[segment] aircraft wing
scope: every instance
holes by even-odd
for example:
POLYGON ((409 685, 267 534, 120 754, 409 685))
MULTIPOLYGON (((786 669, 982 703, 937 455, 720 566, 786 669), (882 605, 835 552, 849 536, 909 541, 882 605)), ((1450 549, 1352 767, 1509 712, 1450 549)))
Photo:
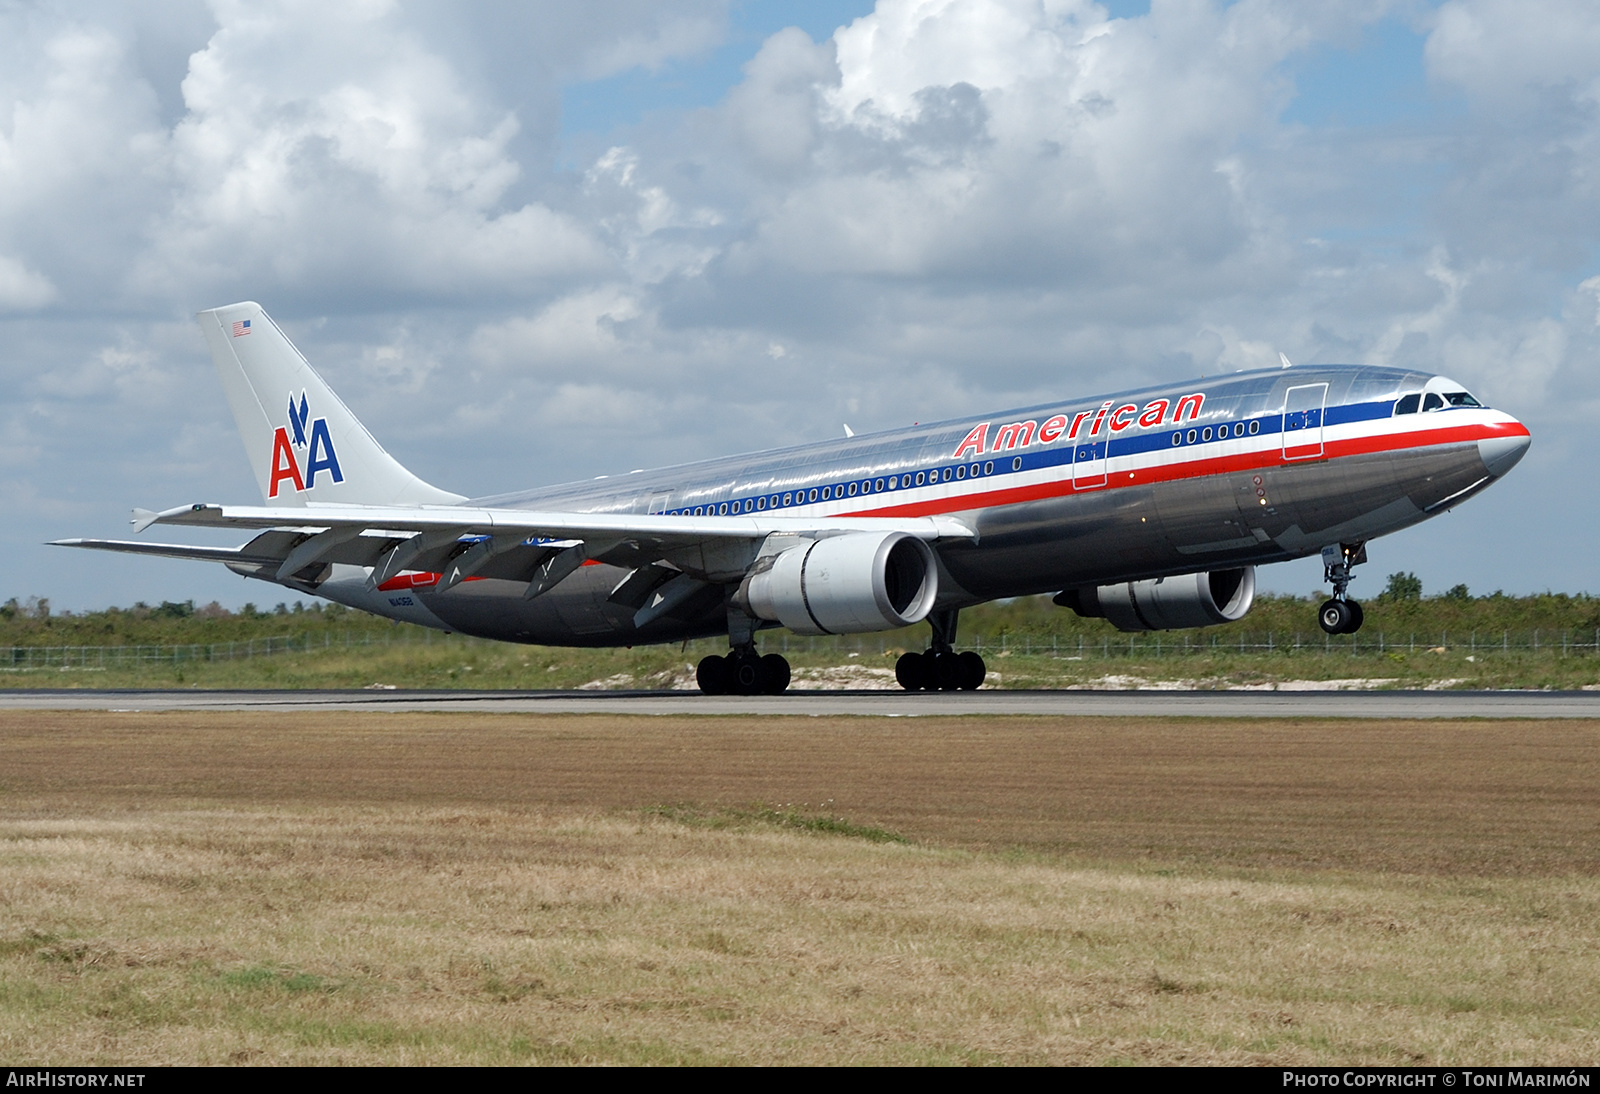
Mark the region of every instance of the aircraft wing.
POLYGON ((725 517, 556 512, 450 506, 415 506, 313 505, 285 508, 197 504, 156 512, 136 509, 133 523, 138 533, 155 524, 265 529, 284 526, 400 530, 419 532, 457 528, 464 534, 491 534, 516 530, 530 536, 583 539, 636 538, 679 543, 721 538, 758 539, 774 533, 807 534, 847 531, 900 531, 924 540, 973 539, 977 533, 960 520, 948 516, 894 517, 790 518, 757 514, 725 517))
POLYGON ((237 548, 194 547, 113 540, 62 540, 57 545, 226 562, 234 569, 281 581, 305 578, 329 562, 373 566, 372 580, 378 584, 407 571, 447 572, 445 588, 474 573, 532 582, 538 591, 552 586, 581 561, 592 560, 639 568, 660 562, 710 581, 738 580, 770 535, 813 536, 854 532, 901 533, 927 541, 976 539, 976 532, 960 520, 945 516, 917 517, 796 518, 762 514, 705 517, 611 513, 550 512, 458 506, 313 505, 289 508, 201 504, 160 511, 135 510, 133 522, 136 533, 156 524, 263 530, 252 542, 237 548))

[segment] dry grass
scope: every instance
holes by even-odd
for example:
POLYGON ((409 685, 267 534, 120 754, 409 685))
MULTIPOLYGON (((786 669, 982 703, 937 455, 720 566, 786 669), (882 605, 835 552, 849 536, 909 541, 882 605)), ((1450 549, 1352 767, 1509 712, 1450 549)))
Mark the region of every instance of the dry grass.
POLYGON ((0 1056, 23 1063, 262 1062, 1342 1062, 1581 1063, 1600 1049, 1596 773, 1600 724, 1214 723, 1055 719, 729 719, 493 716, 36 713, 0 720, 0 1056))

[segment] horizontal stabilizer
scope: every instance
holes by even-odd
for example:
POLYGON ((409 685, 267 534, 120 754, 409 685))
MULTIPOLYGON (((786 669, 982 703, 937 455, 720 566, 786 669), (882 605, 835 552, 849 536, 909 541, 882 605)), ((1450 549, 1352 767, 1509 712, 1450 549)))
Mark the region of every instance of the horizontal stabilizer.
POLYGON ((245 560, 244 547, 214 547, 150 543, 146 542, 73 538, 53 541, 47 545, 74 547, 160 557, 226 562, 245 560))

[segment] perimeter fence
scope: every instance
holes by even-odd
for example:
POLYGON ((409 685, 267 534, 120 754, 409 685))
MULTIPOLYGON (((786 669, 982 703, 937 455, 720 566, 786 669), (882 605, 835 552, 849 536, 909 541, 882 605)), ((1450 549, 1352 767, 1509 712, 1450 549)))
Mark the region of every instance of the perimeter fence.
MULTIPOLYGON (((1261 653, 1302 653, 1310 655, 1352 656, 1423 652, 1457 652, 1469 654, 1558 653, 1562 656, 1600 653, 1600 629, 1589 631, 1478 632, 1425 634, 1376 631, 1336 636, 1319 633, 1238 632, 1230 635, 1150 632, 1112 635, 1045 636, 1021 634, 959 638, 954 647, 983 653, 1008 652, 1014 655, 1080 659, 1154 658, 1261 653)), ((766 650, 781 652, 884 652, 910 643, 887 636, 828 636, 820 638, 767 635, 761 643, 766 650)))
POLYGON ((419 629, 413 631, 355 632, 271 636, 217 643, 50 646, 22 646, 0 647, 0 669, 72 668, 134 669, 143 666, 182 664, 192 662, 227 662, 332 648, 377 647, 432 645, 456 636, 419 629))
MULTIPOLYGON (((1352 657, 1423 652, 1450 652, 1482 656, 1530 653, 1559 656, 1590 656, 1600 652, 1600 631, 1561 631, 1434 633, 1368 631, 1347 635, 1264 632, 1221 634, 1156 632, 1109 635, 974 634, 958 640, 955 647, 992 655, 997 653, 1071 660, 1156 659, 1269 653, 1352 657)), ((407 647, 488 641, 416 628, 397 628, 392 631, 287 635, 203 644, 151 644, 104 646, 0 646, 0 672, 47 668, 124 669, 195 662, 228 662, 333 648, 407 647)), ((767 632, 759 635, 759 645, 767 652, 858 655, 925 646, 926 634, 886 634, 809 637, 767 632)), ((685 648, 718 653, 726 648, 725 638, 692 640, 685 648)))

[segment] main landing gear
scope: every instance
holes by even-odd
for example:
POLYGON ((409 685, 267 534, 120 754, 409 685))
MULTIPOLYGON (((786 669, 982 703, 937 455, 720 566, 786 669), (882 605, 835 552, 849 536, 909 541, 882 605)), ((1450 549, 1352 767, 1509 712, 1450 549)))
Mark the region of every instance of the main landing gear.
POLYGON ((707 656, 698 663, 695 680, 705 695, 737 695, 780 694, 786 690, 791 680, 791 668, 786 659, 777 654, 761 655, 755 648, 754 638, 757 622, 730 605, 728 612, 729 640, 732 648, 726 656, 707 656))
POLYGON ((947 610, 930 614, 929 619, 933 629, 933 646, 925 653, 908 652, 900 657, 896 665, 896 679, 904 690, 974 690, 981 686, 986 676, 986 666, 981 656, 971 650, 957 653, 952 649, 957 623, 957 610, 947 610))
POLYGON ((1361 628, 1364 620, 1364 613, 1360 604, 1347 598, 1347 588, 1353 576, 1351 572, 1354 566, 1368 561, 1364 543, 1359 542, 1324 547, 1322 553, 1325 569, 1324 580, 1332 583, 1334 587, 1333 597, 1324 603, 1319 610, 1318 622, 1327 634, 1353 634, 1361 628))
POLYGON ((777 654, 760 655, 754 647, 733 650, 724 656, 707 656, 700 661, 696 671, 696 679, 701 691, 708 695, 736 694, 740 695, 779 694, 787 690, 791 677, 791 669, 786 659, 777 654))

